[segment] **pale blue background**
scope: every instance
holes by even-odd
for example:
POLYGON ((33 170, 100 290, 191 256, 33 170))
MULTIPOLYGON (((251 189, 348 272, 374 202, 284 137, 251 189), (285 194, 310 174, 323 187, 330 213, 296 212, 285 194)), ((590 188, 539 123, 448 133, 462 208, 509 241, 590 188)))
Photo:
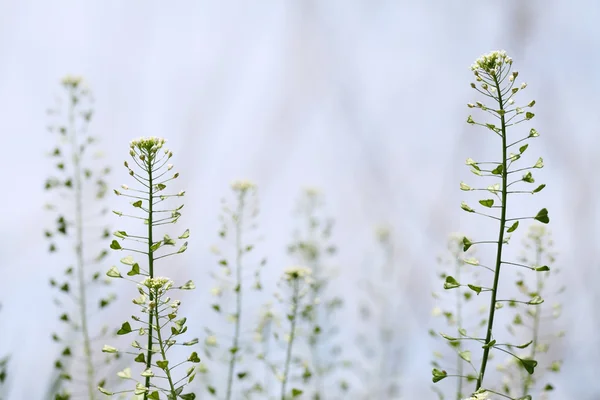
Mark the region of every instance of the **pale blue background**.
MULTIPOLYGON (((44 182, 51 164, 45 155, 53 146, 53 136, 47 133, 45 111, 59 91, 58 80, 67 73, 84 75, 96 96, 96 116, 92 128, 113 166, 127 158, 127 144, 133 137, 152 135, 167 137, 188 195, 181 226, 190 227, 193 234, 186 262, 195 264, 192 277, 206 277, 203 265, 215 265, 206 250, 216 236, 218 201, 234 178, 249 178, 259 183, 263 214, 261 224, 272 269, 286 262, 282 249, 291 229, 289 214, 301 186, 324 187, 330 212, 339 220, 335 238, 340 247, 341 277, 335 289, 351 298, 365 254, 372 250, 371 227, 383 221, 395 226, 407 271, 408 293, 414 313, 407 330, 406 378, 402 383, 407 399, 430 398, 430 343, 422 339, 430 324, 431 292, 441 284, 432 278, 436 254, 443 249, 447 233, 462 230, 473 234, 486 226, 457 207, 466 196, 458 190, 459 180, 474 180, 463 165, 465 158, 494 153, 498 144, 487 132, 466 125, 466 103, 478 99, 470 88, 470 65, 480 54, 502 47, 513 57, 521 78, 530 84, 521 101, 537 99, 535 125, 542 135, 530 147, 531 156, 543 155, 547 167, 536 176, 549 185, 533 203, 518 205, 525 216, 541 205, 549 208, 567 290, 562 323, 569 333, 560 349, 565 362, 554 399, 600 399, 598 324, 598 166, 600 155, 598 100, 600 61, 599 4, 596 0, 562 1, 409 1, 361 0, 231 1, 0 1, 0 135, 3 145, 3 194, 0 201, 0 299, 4 305, 1 315, 0 353, 13 352, 11 399, 39 399, 46 388, 30 383, 47 381, 54 353, 46 329, 54 326, 58 312, 49 299, 48 279, 64 267, 49 259, 42 233, 46 222, 44 182)), ((110 177, 111 188, 126 182, 126 171, 118 167, 110 177)), ((351 330, 357 319, 351 299, 345 312, 351 330)), ((119 199, 109 195, 111 208, 123 206, 119 199)), ((198 282, 203 294, 211 283, 198 282)))

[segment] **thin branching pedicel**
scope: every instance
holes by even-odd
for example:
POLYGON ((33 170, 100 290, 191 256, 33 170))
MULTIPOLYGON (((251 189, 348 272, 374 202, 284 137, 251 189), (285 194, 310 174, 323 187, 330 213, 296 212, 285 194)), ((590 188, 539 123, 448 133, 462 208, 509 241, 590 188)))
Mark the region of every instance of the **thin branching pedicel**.
MULTIPOLYGON (((218 282, 212 289, 211 294, 217 299, 210 307, 220 315, 225 313, 229 322, 233 325, 230 333, 231 341, 226 353, 226 381, 224 386, 225 400, 230 400, 239 398, 238 382, 248 381, 253 377, 246 364, 240 371, 240 366, 244 350, 249 349, 249 342, 244 335, 250 331, 248 324, 244 318, 244 310, 245 300, 250 297, 249 289, 256 290, 261 290, 260 273, 261 269, 266 263, 266 258, 257 263, 251 272, 250 265, 252 260, 248 260, 249 253, 253 252, 255 244, 248 237, 257 226, 255 220, 258 214, 257 193, 256 185, 252 181, 234 181, 231 186, 236 198, 236 205, 232 210, 225 201, 221 218, 222 225, 218 234, 224 241, 224 245, 229 244, 233 247, 233 256, 230 261, 224 254, 225 248, 213 246, 213 251, 219 255, 219 273, 211 273, 212 277, 218 282), (225 304, 226 300, 232 300, 233 306, 225 304)), ((208 359, 212 359, 212 349, 219 346, 216 335, 213 329, 206 329, 208 336, 205 342, 205 353, 208 359)), ((262 392, 262 385, 255 385, 251 387, 244 387, 244 394, 247 398, 252 391, 262 392)), ((208 391, 214 395, 220 393, 214 385, 207 385, 208 391)))
POLYGON ((120 240, 141 244, 141 246, 125 247, 117 240, 113 240, 110 247, 115 250, 138 253, 146 257, 146 269, 131 256, 125 256, 120 262, 132 269, 124 277, 115 266, 107 272, 108 277, 125 279, 137 284, 137 290, 140 296, 132 300, 147 317, 132 316, 133 321, 141 327, 132 327, 129 321, 123 323, 117 334, 124 335, 135 331, 147 341, 145 346, 135 339, 131 345, 135 350, 131 352, 118 350, 112 346, 104 345, 103 352, 109 353, 126 353, 134 356, 134 361, 143 365, 141 375, 143 383, 133 376, 132 368, 126 368, 117 374, 120 378, 136 382, 135 389, 116 392, 111 392, 99 387, 100 392, 108 395, 131 392, 144 399, 159 400, 162 392, 170 400, 181 399, 192 400, 196 397, 194 393, 182 394, 184 387, 194 379, 195 368, 190 366, 179 380, 174 374, 174 369, 189 362, 195 364, 201 362, 196 352, 192 352, 186 360, 176 363, 168 359, 167 353, 174 345, 191 346, 198 343, 198 339, 178 343, 178 337, 187 331, 186 318, 177 318, 181 301, 171 299, 168 293, 176 289, 189 290, 196 288, 191 280, 180 286, 174 286, 172 279, 155 276, 156 262, 167 257, 184 252, 187 248, 187 241, 176 250, 159 253, 163 248, 172 248, 176 246, 177 239, 184 240, 189 237, 189 230, 185 230, 176 239, 165 233, 161 239, 155 240, 157 226, 176 223, 180 216, 181 205, 173 209, 164 209, 156 207, 169 198, 184 196, 184 191, 174 194, 163 194, 168 182, 177 178, 179 173, 170 174, 173 164, 167 164, 173 153, 164 148, 165 139, 151 137, 133 140, 130 145, 130 156, 142 173, 137 173, 125 162, 125 166, 137 183, 134 188, 122 184, 122 191, 114 190, 117 195, 133 199, 132 207, 141 211, 143 216, 114 211, 119 216, 125 216, 142 221, 147 227, 146 235, 134 235, 121 230, 113 233, 120 240), (129 277, 142 276, 141 282, 129 277))
MULTIPOLYGON (((491 349, 514 355, 529 374, 533 374, 537 361, 520 358, 509 350, 512 345, 498 341, 493 333, 495 312, 503 306, 505 302, 520 302, 498 298, 501 266, 506 265, 525 268, 536 271, 547 271, 547 266, 532 267, 522 264, 503 260, 503 247, 509 240, 509 234, 517 229, 521 220, 534 219, 543 223, 549 223, 548 212, 544 207, 533 217, 508 217, 507 212, 508 195, 533 194, 542 190, 546 185, 540 185, 532 190, 525 190, 512 186, 520 183, 533 184, 534 180, 531 170, 544 167, 541 157, 532 165, 511 170, 511 168, 523 155, 529 146, 522 142, 540 135, 534 128, 530 129, 529 134, 514 141, 509 141, 507 128, 530 120, 535 116, 532 112, 524 110, 535 106, 535 100, 522 107, 514 106, 516 94, 526 87, 525 83, 516 88, 515 81, 519 72, 510 72, 513 60, 503 51, 495 51, 479 58, 471 68, 478 83, 470 84, 476 91, 495 102, 491 107, 478 101, 474 104, 468 104, 468 108, 478 108, 493 116, 493 123, 478 123, 470 115, 467 119, 467 123, 484 127, 500 138, 502 161, 475 161, 470 158, 466 161, 475 175, 492 178, 496 183, 484 188, 474 188, 465 183, 461 183, 460 188, 465 191, 481 191, 490 193, 494 197, 479 200, 479 204, 485 208, 497 211, 500 215, 491 215, 476 210, 464 202, 460 206, 466 212, 482 215, 496 221, 499 225, 498 240, 474 241, 463 237, 463 251, 468 250, 472 245, 490 243, 497 245, 494 267, 485 266, 474 260, 473 265, 486 269, 494 275, 492 285, 488 287, 471 284, 462 284, 452 276, 446 277, 444 289, 454 289, 460 287, 467 287, 477 294, 490 292, 490 306, 485 338, 473 337, 463 327, 460 332, 461 338, 444 337, 448 340, 472 340, 482 344, 483 350, 481 365, 477 373, 475 393, 493 392, 484 386, 484 380, 491 349), (525 171, 521 178, 512 178, 517 174, 525 171)), ((434 383, 449 376, 446 371, 434 368, 432 373, 434 383)), ((543 302, 540 296, 521 303, 533 305, 543 302)))
MULTIPOLYGON (((289 247, 289 252, 295 259, 295 263, 309 267, 312 271, 312 278, 308 296, 309 304, 300 315, 308 331, 308 342, 311 358, 310 367, 306 368, 303 377, 307 382, 313 381, 314 388, 310 398, 317 400, 325 400, 327 392, 333 394, 333 390, 327 385, 327 380, 338 368, 346 365, 340 358, 342 348, 334 343, 334 337, 339 330, 334 324, 335 313, 342 307, 342 301, 339 297, 331 296, 329 285, 332 277, 332 273, 328 264, 330 257, 336 253, 336 248, 331 242, 333 220, 322 216, 320 211, 323 205, 323 196, 318 190, 310 188, 305 190, 299 202, 298 213, 302 221, 302 227, 296 231, 293 243, 289 247)), ((344 392, 348 390, 348 383, 342 379, 339 383, 339 387, 344 392)))
MULTIPOLYGON (((60 244, 67 243, 73 247, 73 263, 65 269, 64 278, 51 280, 50 284, 59 290, 63 296, 69 297, 77 306, 77 310, 72 310, 60 300, 56 300, 61 308, 65 308, 59 319, 73 329, 69 335, 73 337, 75 343, 66 343, 71 341, 55 333, 52 338, 63 345, 61 356, 54 364, 59 373, 58 392, 55 396, 57 400, 71 398, 73 390, 67 388, 65 382, 84 382, 86 398, 92 400, 97 397, 96 386, 104 386, 104 380, 97 380, 98 368, 92 349, 92 338, 100 336, 100 332, 94 333, 89 326, 90 296, 88 292, 93 285, 106 284, 101 278, 100 272, 88 270, 92 265, 100 263, 108 253, 105 249, 96 249, 98 253, 90 257, 95 250, 93 243, 109 237, 109 230, 105 228, 95 232, 89 228, 91 224, 98 224, 99 219, 106 213, 106 209, 92 206, 94 201, 103 199, 107 191, 104 177, 110 171, 107 167, 98 172, 94 171, 94 158, 100 158, 89 151, 95 139, 87 132, 92 116, 91 104, 92 98, 89 90, 80 77, 67 76, 62 81, 62 86, 66 93, 66 105, 61 101, 56 108, 49 111, 50 116, 66 117, 66 121, 57 121, 49 126, 49 130, 59 135, 60 143, 51 153, 52 158, 56 160, 56 175, 48 179, 45 186, 47 190, 58 193, 62 202, 47 207, 57 213, 56 228, 45 231, 45 235, 50 241, 50 253, 56 252, 60 244), (70 368, 71 364, 82 361, 84 368, 70 368), (90 243, 84 244, 86 237, 90 243)), ((98 308, 103 309, 114 299, 114 295, 110 295, 98 301, 98 308)), ((70 383, 71 389, 77 386, 70 383)))
MULTIPOLYGON (((546 370, 556 373, 560 372, 561 361, 551 359, 545 356, 549 351, 554 338, 563 336, 565 331, 560 331, 556 336, 547 334, 550 323, 561 316, 561 303, 555 303, 550 307, 545 304, 539 304, 534 307, 526 306, 526 311, 521 304, 514 302, 508 304, 517 310, 508 328, 510 333, 532 343, 518 356, 525 359, 537 360, 539 356, 545 359, 539 360, 539 365, 545 367, 537 371, 541 371, 532 376, 512 357, 508 359, 506 365, 498 365, 498 369, 504 373, 504 377, 502 391, 509 396, 522 397, 536 393, 545 399, 555 387, 552 383, 547 382, 541 386, 537 386, 538 382, 545 377, 542 371, 546 370)), ((558 274, 561 269, 553 267, 555 260, 555 254, 552 250, 553 244, 550 233, 545 226, 538 224, 530 225, 524 245, 526 251, 520 260, 523 264, 536 268, 540 266, 548 266, 549 270, 535 275, 535 280, 530 279, 522 273, 518 273, 518 279, 515 283, 519 292, 533 299, 537 296, 545 298, 549 289, 547 284, 551 276, 558 274)), ((548 294, 548 296, 556 295, 562 292, 566 287, 561 286, 556 293, 548 294)))

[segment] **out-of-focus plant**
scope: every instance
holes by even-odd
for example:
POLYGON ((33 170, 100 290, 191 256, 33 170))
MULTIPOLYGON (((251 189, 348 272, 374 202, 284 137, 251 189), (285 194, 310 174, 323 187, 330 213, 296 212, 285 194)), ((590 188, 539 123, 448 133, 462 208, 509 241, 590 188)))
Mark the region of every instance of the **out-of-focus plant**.
POLYGON ((216 334, 217 330, 206 328, 207 334, 205 345, 206 364, 215 358, 215 352, 226 367, 223 385, 219 389, 213 377, 207 386, 209 393, 225 400, 239 399, 242 395, 247 398, 253 393, 264 393, 264 388, 252 372, 252 368, 244 360, 244 354, 254 352, 251 338, 246 335, 252 331, 250 320, 244 311, 248 311, 247 300, 251 297, 252 291, 262 290, 260 271, 266 263, 266 258, 256 263, 255 267, 251 268, 252 260, 247 259, 255 247, 255 243, 259 238, 248 238, 257 228, 256 218, 259 212, 256 185, 249 181, 241 180, 233 182, 231 186, 235 196, 235 205, 232 209, 224 199, 223 212, 220 218, 222 225, 219 231, 219 236, 223 241, 223 245, 212 249, 219 257, 219 272, 210 274, 216 282, 210 293, 216 298, 211 307, 213 311, 226 317, 231 326, 231 332, 224 334, 216 334), (226 346, 225 354, 219 354, 219 348, 226 346), (228 260, 227 253, 234 253, 228 260))
MULTIPOLYGON (((475 310, 474 297, 473 291, 469 288, 458 288, 451 293, 433 293, 436 305, 432 311, 433 317, 443 317, 450 333, 453 329, 455 337, 460 337, 461 329, 466 329, 470 332, 478 334, 487 323, 486 317, 481 317, 487 310, 487 306, 482 306, 475 310)), ((477 267, 473 267, 475 252, 473 248, 463 252, 462 234, 452 234, 448 241, 447 248, 449 254, 438 257, 438 261, 441 267, 439 274, 440 278, 445 281, 447 276, 452 276, 458 281, 470 280, 479 285, 479 272, 477 267)), ((444 340, 452 351, 455 367, 450 371, 458 377, 454 394, 447 398, 459 400, 463 399, 465 395, 463 388, 466 382, 476 380, 476 376, 464 368, 465 358, 470 358, 471 351, 463 341, 457 340, 452 341, 441 338, 433 328, 429 332, 433 338, 444 340)), ((446 360, 447 356, 443 352, 435 351, 432 363, 434 368, 441 369, 440 360, 446 360)), ((433 389, 441 400, 447 397, 442 390, 434 385, 433 389)), ((473 369, 472 362, 468 362, 473 369)))
MULTIPOLYGON (((540 381, 548 378, 542 372, 546 370, 555 373, 560 372, 562 361, 542 356, 548 353, 555 339, 564 335, 564 331, 560 331, 556 334, 552 333, 552 321, 558 319, 561 314, 561 304, 557 302, 550 306, 545 303, 523 309, 521 305, 515 302, 510 304, 516 311, 514 317, 508 327, 508 331, 513 335, 523 340, 529 340, 531 344, 518 355, 523 359, 538 360, 541 367, 535 375, 530 375, 519 363, 515 363, 513 358, 508 358, 507 364, 498 365, 498 369, 504 373, 502 392, 512 397, 523 397, 537 395, 536 399, 547 399, 555 386, 549 381, 539 386, 540 381)), ((560 287, 558 291, 553 293, 547 293, 550 289, 547 285, 550 278, 560 272, 559 268, 554 267, 556 253, 552 250, 553 244, 550 231, 544 226, 539 224, 530 225, 527 236, 524 242, 524 253, 519 262, 534 268, 546 265, 550 270, 536 274, 534 282, 522 273, 518 273, 518 279, 515 284, 519 292, 532 298, 539 296, 547 300, 554 297, 563 291, 565 287, 560 287)))
MULTIPOLYGON (((335 325, 335 314, 342 306, 342 299, 336 296, 331 295, 330 283, 333 277, 329 259, 336 253, 336 247, 331 242, 333 219, 322 216, 322 210, 324 203, 322 194, 316 189, 311 188, 304 190, 299 200, 296 212, 301 222, 301 226, 295 231, 293 240, 288 249, 296 264, 307 266, 313 272, 307 295, 308 305, 300 314, 302 326, 306 328, 306 337, 310 355, 310 361, 306 367, 303 377, 306 384, 310 383, 312 387, 306 390, 304 394, 315 400, 323 400, 327 397, 337 397, 333 385, 327 383, 329 378, 341 367, 347 366, 346 362, 341 359, 342 347, 336 343, 335 338, 339 331, 339 327, 335 325)), ((349 386, 346 380, 340 379, 336 386, 340 388, 342 392, 346 392, 349 386)))
POLYGON ((104 385, 105 379, 100 377, 100 359, 94 349, 94 341, 103 337, 108 332, 106 327, 97 333, 90 325, 90 318, 94 309, 102 310, 114 300, 115 294, 108 294, 96 301, 90 292, 94 287, 107 284, 95 266, 103 262, 108 252, 100 246, 110 235, 107 227, 98 227, 107 211, 100 204, 107 191, 105 177, 111 169, 107 167, 97 170, 100 153, 91 153, 95 139, 88 130, 93 114, 91 92, 81 77, 66 76, 62 81, 63 96, 59 98, 57 105, 48 112, 53 119, 47 130, 57 135, 57 145, 51 153, 54 164, 54 172, 44 185, 55 196, 47 207, 55 216, 55 226, 45 231, 45 237, 50 241, 49 252, 54 253, 63 246, 72 252, 70 261, 61 278, 52 278, 49 283, 61 293, 56 303, 62 310, 59 320, 68 326, 70 333, 52 333, 52 339, 62 345, 61 356, 54 362, 59 374, 54 395, 56 400, 64 400, 77 397, 74 393, 84 392, 86 398, 92 400, 98 398, 96 387, 104 385))
POLYGON ((394 238, 392 230, 386 226, 379 226, 375 231, 375 237, 379 254, 374 257, 375 261, 370 261, 365 275, 361 282, 361 288, 365 293, 359 304, 361 318, 366 331, 361 331, 357 339, 357 344, 367 363, 353 363, 357 374, 362 378, 365 389, 365 399, 382 398, 391 400, 401 398, 401 377, 402 357, 404 350, 401 316, 403 311, 401 288, 403 287, 399 261, 396 256, 394 238))

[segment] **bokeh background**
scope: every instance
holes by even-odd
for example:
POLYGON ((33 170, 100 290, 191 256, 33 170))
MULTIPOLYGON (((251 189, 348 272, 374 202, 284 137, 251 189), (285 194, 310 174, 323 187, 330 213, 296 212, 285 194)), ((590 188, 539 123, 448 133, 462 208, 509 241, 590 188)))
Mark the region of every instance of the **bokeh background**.
MULTIPOLYGON (((463 160, 496 154, 499 143, 489 132, 466 125, 467 103, 479 99, 469 85, 473 78, 469 67, 480 54, 503 48, 513 57, 519 79, 529 84, 520 101, 537 100, 533 125, 542 135, 530 144, 531 157, 543 156, 547 167, 535 176, 548 187, 533 200, 515 204, 513 212, 527 215, 547 206, 563 273, 556 285, 567 284, 560 326, 568 331, 555 356, 564 359, 563 372, 555 378, 554 399, 600 399, 599 339, 598 190, 595 171, 600 160, 600 141, 597 134, 600 57, 600 3, 590 0, 576 2, 504 0, 500 2, 379 0, 209 1, 0 1, 0 134, 4 148, 3 194, 0 201, 0 302, 0 353, 12 353, 10 399, 42 399, 51 376, 56 350, 48 334, 59 325, 48 280, 65 266, 48 255, 42 232, 50 220, 43 206, 48 196, 42 187, 53 166, 47 154, 54 146, 56 136, 47 132, 46 110, 61 91, 59 81, 66 73, 82 75, 95 94, 95 115, 91 128, 113 171, 108 180, 111 188, 127 182, 127 170, 118 167, 128 156, 128 141, 139 136, 165 136, 182 177, 176 184, 186 189, 186 206, 178 226, 191 228, 190 250, 177 260, 180 275, 193 278, 198 284, 198 311, 186 311, 191 321, 208 312, 202 303, 211 285, 207 278, 216 261, 207 249, 216 239, 220 198, 229 192, 229 183, 236 178, 250 179, 258 184, 261 207, 260 226, 265 239, 261 249, 268 258, 272 283, 289 260, 284 252, 292 230, 294 201, 304 186, 319 187, 325 195, 328 213, 336 219, 334 240, 340 249, 336 259, 339 273, 331 287, 347 301, 342 313, 342 335, 350 351, 359 327, 356 292, 374 246, 373 229, 382 223, 392 227, 407 285, 398 292, 411 312, 399 318, 405 327, 402 390, 406 399, 435 399, 430 387, 432 343, 426 333, 431 326, 432 292, 443 284, 435 275, 436 256, 444 251, 448 234, 457 231, 493 236, 493 227, 460 210, 460 200, 475 198, 458 190, 461 179, 476 185, 463 160)), ((113 210, 122 206, 124 200, 110 195, 107 203, 113 210)), ((121 222, 113 215, 113 228, 121 222)))

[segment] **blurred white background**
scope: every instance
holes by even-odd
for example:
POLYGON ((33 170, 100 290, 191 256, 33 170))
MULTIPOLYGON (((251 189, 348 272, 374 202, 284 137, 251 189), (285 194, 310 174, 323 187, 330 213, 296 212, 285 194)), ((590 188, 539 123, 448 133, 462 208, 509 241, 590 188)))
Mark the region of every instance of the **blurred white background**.
MULTIPOLYGON (((119 167, 128 156, 128 141, 139 136, 165 136, 182 179, 176 184, 188 191, 180 226, 191 228, 190 250, 177 260, 181 275, 197 280, 199 301, 206 298, 211 282, 203 282, 216 261, 207 249, 216 239, 218 204, 233 179, 246 178, 258 183, 261 203, 261 230, 266 239, 261 249, 268 257, 274 281, 287 261, 284 250, 292 229, 291 211, 302 186, 314 186, 323 189, 330 214, 337 219, 334 238, 339 247, 339 277, 333 287, 348 299, 343 315, 345 340, 353 342, 359 321, 353 295, 372 244, 373 228, 381 222, 393 226, 409 284, 404 294, 413 313, 407 318, 405 372, 401 385, 406 399, 434 399, 430 386, 431 343, 426 333, 431 325, 432 292, 442 285, 434 275, 435 256, 444 250, 448 233, 458 231, 495 235, 478 217, 460 211, 460 200, 471 198, 457 188, 461 179, 476 185, 463 160, 496 153, 499 142, 486 131, 466 125, 466 103, 480 99, 468 84, 473 80, 469 67, 482 53, 505 48, 528 87, 518 100, 537 99, 535 120, 521 130, 534 126, 542 135, 530 144, 531 157, 543 156, 547 167, 535 176, 549 186, 532 201, 516 204, 513 213, 527 215, 547 206, 563 273, 561 282, 567 285, 562 323, 569 332, 555 357, 564 359, 563 372, 553 380, 557 389, 553 399, 600 399, 598 283, 598 189, 596 171, 600 157, 598 100, 600 61, 600 3, 594 0, 573 2, 504 0, 500 2, 379 0, 211 1, 0 1, 0 133, 4 147, 3 194, 0 201, 0 302, 0 354, 12 352, 10 399, 43 399, 56 351, 47 332, 56 326, 59 312, 50 300, 49 278, 65 268, 49 256, 42 233, 49 219, 42 207, 48 198, 42 186, 53 165, 46 154, 54 147, 55 136, 46 131, 46 109, 52 105, 62 77, 69 73, 83 76, 95 94, 95 116, 91 128, 112 167, 110 188, 127 182, 126 170, 119 167)), ((124 200, 111 195, 107 203, 113 210, 123 206, 124 200)), ((190 320, 200 316, 187 309, 190 320)))

